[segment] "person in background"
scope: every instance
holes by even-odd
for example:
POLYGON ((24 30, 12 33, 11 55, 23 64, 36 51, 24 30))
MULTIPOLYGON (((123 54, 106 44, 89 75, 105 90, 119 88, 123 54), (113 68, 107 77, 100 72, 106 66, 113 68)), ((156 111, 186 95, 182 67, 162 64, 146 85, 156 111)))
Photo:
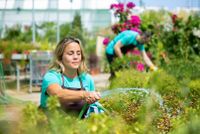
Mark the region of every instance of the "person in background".
POLYGON ((106 50, 106 56, 108 61, 110 65, 111 74, 111 78, 113 78, 115 74, 111 67, 111 65, 114 59, 117 57, 121 58, 125 54, 130 50, 136 47, 140 50, 142 57, 144 61, 150 68, 150 70, 154 70, 153 71, 157 70, 157 67, 155 66, 147 55, 145 50, 144 45, 146 43, 150 40, 151 33, 149 32, 144 32, 141 34, 140 34, 137 32, 130 30, 125 30, 117 35, 107 46, 105 52, 106 50))
POLYGON ((40 105, 41 108, 46 108, 47 106, 47 99, 51 96, 57 96, 60 102, 62 108, 66 111, 79 113, 83 107, 85 103, 92 105, 100 105, 97 101, 101 98, 100 93, 95 91, 95 87, 94 82, 92 78, 87 72, 87 68, 85 62, 85 58, 80 40, 72 37, 67 37, 69 38, 65 38, 59 42, 55 49, 54 54, 54 58, 51 65, 50 65, 49 69, 45 74, 43 78, 41 90, 42 90, 41 94, 40 105))

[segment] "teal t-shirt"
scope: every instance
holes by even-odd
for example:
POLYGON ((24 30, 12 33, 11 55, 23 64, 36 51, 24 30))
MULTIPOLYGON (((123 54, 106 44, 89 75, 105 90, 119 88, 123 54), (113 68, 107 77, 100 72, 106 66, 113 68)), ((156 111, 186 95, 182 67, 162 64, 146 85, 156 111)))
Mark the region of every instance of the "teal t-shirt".
MULTIPOLYGON (((41 93, 40 103, 41 107, 45 108, 46 107, 46 103, 49 96, 46 93, 46 91, 49 85, 54 84, 59 84, 61 87, 63 84, 62 75, 61 73, 54 70, 49 70, 44 76, 43 78, 41 90, 42 90, 41 93)), ((79 76, 82 81, 83 87, 84 87, 86 91, 94 91, 95 89, 94 82, 91 76, 92 75, 90 75, 86 73, 83 73, 79 76)), ((63 75, 64 77, 64 85, 65 87, 76 88, 81 88, 80 80, 79 80, 78 76, 72 79, 67 77, 68 76, 63 75)))
POLYGON ((112 55, 114 55, 114 47, 118 41, 121 41, 122 45, 126 46, 129 45, 135 45, 140 51, 144 51, 145 49, 143 44, 139 44, 139 43, 136 39, 136 38, 138 34, 137 32, 131 30, 128 30, 124 31, 120 33, 110 42, 106 48, 106 53, 112 55))

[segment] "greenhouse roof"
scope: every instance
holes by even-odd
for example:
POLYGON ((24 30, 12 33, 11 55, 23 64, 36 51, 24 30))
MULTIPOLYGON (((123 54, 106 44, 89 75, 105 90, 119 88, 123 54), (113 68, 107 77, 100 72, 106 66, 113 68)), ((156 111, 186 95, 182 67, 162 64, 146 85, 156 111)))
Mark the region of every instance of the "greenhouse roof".
POLYGON ((109 9, 111 3, 115 3, 118 1, 114 0, 106 0, 106 2, 102 2, 102 0, 0 0, 0 9, 32 9, 33 1, 34 3, 34 8, 37 9, 57 9, 109 9))

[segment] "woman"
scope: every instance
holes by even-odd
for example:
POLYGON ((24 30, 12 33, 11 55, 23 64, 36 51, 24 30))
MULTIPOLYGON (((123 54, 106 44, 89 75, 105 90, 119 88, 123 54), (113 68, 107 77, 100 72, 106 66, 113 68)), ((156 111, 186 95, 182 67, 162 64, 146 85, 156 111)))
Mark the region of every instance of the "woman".
POLYGON ((110 65, 111 74, 111 78, 115 76, 113 69, 112 71, 111 65, 115 58, 122 58, 127 52, 128 51, 136 47, 141 51, 141 54, 144 61, 150 68, 150 70, 154 71, 158 69, 157 68, 152 62, 147 55, 145 50, 144 45, 145 44, 150 40, 151 33, 147 32, 143 32, 141 35, 137 32, 131 30, 127 30, 120 33, 107 45, 106 50, 106 56, 108 61, 110 65))
POLYGON ((41 101, 41 106, 42 108, 46 108, 46 106, 47 100, 49 96, 57 96, 61 104, 61 107, 65 110, 75 112, 80 112, 80 111, 85 103, 90 104, 92 104, 96 102, 101 98, 99 92, 95 92, 95 88, 93 79, 90 75, 86 73, 87 69, 86 65, 85 64, 85 58, 82 47, 81 46, 81 42, 77 39, 71 37, 63 39, 59 42, 54 52, 54 58, 52 64, 49 69, 46 73, 43 78, 42 86, 41 101))

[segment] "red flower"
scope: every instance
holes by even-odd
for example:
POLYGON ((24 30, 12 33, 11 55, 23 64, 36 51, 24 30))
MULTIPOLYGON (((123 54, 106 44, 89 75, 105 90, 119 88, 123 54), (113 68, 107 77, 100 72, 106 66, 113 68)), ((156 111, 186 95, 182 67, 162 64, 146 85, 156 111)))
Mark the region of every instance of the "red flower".
POLYGON ((172 22, 175 23, 176 22, 178 17, 176 16, 178 15, 174 14, 170 17, 172 18, 172 22))
POLYGON ((120 31, 122 32, 126 30, 128 30, 124 27, 122 27, 120 31))

